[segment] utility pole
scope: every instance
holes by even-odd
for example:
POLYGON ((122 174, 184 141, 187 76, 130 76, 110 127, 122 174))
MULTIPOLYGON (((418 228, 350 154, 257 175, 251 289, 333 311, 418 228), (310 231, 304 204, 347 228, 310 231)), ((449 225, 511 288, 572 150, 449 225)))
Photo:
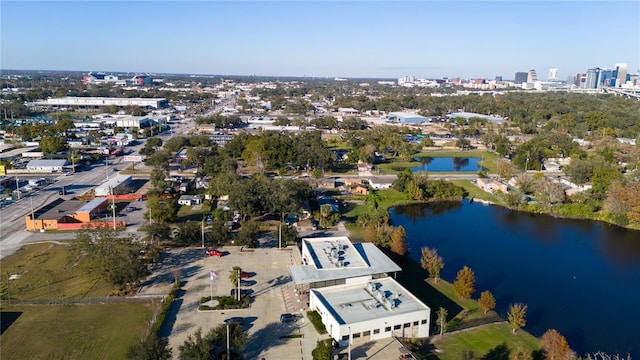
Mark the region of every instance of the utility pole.
POLYGON ((204 225, 204 213, 205 215, 204 211, 203 214, 201 224, 201 247, 204 248, 205 246, 204 242, 205 238, 204 225))
POLYGON ((113 193, 113 188, 111 187, 109 187, 111 195, 112 200, 112 204, 113 222, 113 229, 115 232, 116 228, 116 219, 115 221, 116 214, 115 201, 115 197, 113 193))
POLYGON ((281 221, 279 227, 279 244, 278 248, 281 249, 282 239, 282 224, 283 218, 284 216, 282 212, 281 215, 281 221))
POLYGON ((19 182, 19 180, 17 176, 16 177, 16 191, 18 198, 19 201, 20 199, 19 182))
POLYGON ((32 217, 32 223, 33 231, 37 230, 35 228, 36 226, 34 209, 33 204, 33 199, 31 194, 30 199, 30 201, 32 217))

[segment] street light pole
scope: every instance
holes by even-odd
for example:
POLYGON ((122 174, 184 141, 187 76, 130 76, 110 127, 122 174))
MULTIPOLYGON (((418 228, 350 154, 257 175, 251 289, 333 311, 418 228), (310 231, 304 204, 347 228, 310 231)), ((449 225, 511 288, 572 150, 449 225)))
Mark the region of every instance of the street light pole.
POLYGON ((109 189, 110 189, 112 201, 112 205, 113 221, 113 229, 115 232, 116 228, 116 223, 115 216, 116 218, 115 203, 115 198, 113 192, 113 188, 110 187, 109 189))
POLYGON ((203 214, 201 225, 201 247, 203 248, 205 247, 204 240, 204 221, 204 211, 203 214))
POLYGON ((351 360, 351 340, 352 342, 351 333, 351 328, 349 325, 348 330, 349 328, 349 335, 348 352, 348 360, 351 360))
POLYGON ((36 229, 36 224, 34 210, 33 203, 33 199, 31 194, 30 199, 30 201, 32 217, 32 223, 33 231, 37 230, 36 229))

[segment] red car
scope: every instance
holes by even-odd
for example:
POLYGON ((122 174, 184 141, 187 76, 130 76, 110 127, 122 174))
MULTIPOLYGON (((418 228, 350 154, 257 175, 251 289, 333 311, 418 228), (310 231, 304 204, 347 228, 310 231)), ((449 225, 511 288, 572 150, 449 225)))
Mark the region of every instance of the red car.
POLYGON ((217 250, 213 249, 215 250, 212 250, 206 251, 206 255, 211 256, 216 256, 220 257, 224 255, 223 254, 221 251, 217 250))
POLYGON ((253 273, 249 272, 243 272, 245 271, 241 272, 241 278, 249 278, 253 276, 253 273))

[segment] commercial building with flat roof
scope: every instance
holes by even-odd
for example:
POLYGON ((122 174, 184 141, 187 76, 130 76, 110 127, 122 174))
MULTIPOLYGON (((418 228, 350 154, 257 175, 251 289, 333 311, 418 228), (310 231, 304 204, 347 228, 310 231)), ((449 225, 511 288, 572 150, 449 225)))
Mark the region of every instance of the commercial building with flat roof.
POLYGON ((50 173, 55 172, 62 172, 64 167, 67 163, 67 160, 49 160, 43 159, 41 160, 32 160, 27 164, 26 169, 31 172, 46 172, 50 173))
POLYGON ((104 196, 122 194, 126 186, 132 181, 132 177, 129 175, 119 175, 111 178, 105 182, 94 189, 95 196, 104 196))
POLYGON ((430 308, 390 277, 370 281, 347 284, 310 290, 310 308, 318 311, 330 336, 344 346, 350 342, 369 341, 392 337, 428 337, 430 324, 430 308))
POLYGON ((390 112, 388 115, 388 121, 392 123, 409 124, 419 124, 430 123, 433 119, 426 117, 414 113, 404 112, 390 112))
POLYGON ((390 273, 401 271, 401 268, 397 265, 372 243, 353 243, 346 237, 324 237, 320 238, 302 238, 302 265, 293 265, 289 268, 294 285, 308 285, 314 288, 343 284, 356 281, 366 281, 386 276, 390 273))
POLYGON ((309 287, 309 308, 318 312, 330 336, 343 346, 349 343, 363 342, 396 336, 425 337, 429 336, 430 316, 431 309, 388 275, 402 269, 372 243, 353 243, 346 237, 326 237, 302 239, 302 265, 294 265, 289 268, 295 286, 303 292, 309 287))
POLYGON ((505 121, 504 120, 504 119, 500 117, 481 114, 477 113, 465 112, 457 112, 447 115, 448 118, 453 119, 458 118, 458 117, 466 119, 467 121, 471 118, 478 118, 487 120, 494 123, 500 124, 505 121))
POLYGON ((30 213, 25 216, 25 220, 26 230, 30 231, 70 229, 77 229, 86 224, 91 223, 91 220, 101 213, 105 211, 108 203, 106 198, 97 198, 88 202, 79 200, 66 200, 59 198, 32 213, 34 216, 30 213))
POLYGON ((155 108, 161 108, 166 106, 167 102, 166 98, 123 98, 101 97, 64 97, 60 98, 50 98, 43 102, 37 102, 36 105, 55 106, 79 106, 98 107, 115 105, 116 106, 137 106, 155 108))

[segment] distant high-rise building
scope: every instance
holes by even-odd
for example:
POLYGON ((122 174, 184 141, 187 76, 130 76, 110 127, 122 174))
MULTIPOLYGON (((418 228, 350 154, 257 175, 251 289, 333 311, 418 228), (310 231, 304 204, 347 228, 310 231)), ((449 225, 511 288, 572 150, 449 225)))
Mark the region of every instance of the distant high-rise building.
POLYGON ((522 83, 527 82, 527 72, 516 72, 515 74, 515 78, 514 82, 517 84, 521 84, 522 83))
POLYGON ((502 82, 503 81, 503 77, 501 76, 496 76, 495 79, 495 81, 500 82, 502 82))
POLYGON ((616 64, 615 65, 615 69, 617 72, 617 77, 615 87, 619 87, 625 84, 627 80, 627 64, 625 63, 618 63, 616 64))
POLYGON ((617 70, 603 69, 599 73, 597 88, 604 87, 614 87, 616 86, 617 74, 617 70))
POLYGON ((576 81, 576 76, 570 75, 568 76, 566 81, 567 85, 575 85, 576 81))
POLYGON ((558 68, 550 68, 548 74, 548 81, 557 81, 558 79, 558 68))
POLYGON ((586 74, 584 73, 578 73, 577 75, 576 73, 574 85, 580 87, 582 83, 583 83, 586 77, 586 74))
POLYGON ((586 77, 583 88, 590 89, 596 89, 598 86, 601 69, 599 68, 592 68, 587 70, 586 77))
POLYGON ((533 83, 537 81, 537 78, 536 71, 532 69, 533 70, 529 70, 527 74, 527 83, 533 83))

